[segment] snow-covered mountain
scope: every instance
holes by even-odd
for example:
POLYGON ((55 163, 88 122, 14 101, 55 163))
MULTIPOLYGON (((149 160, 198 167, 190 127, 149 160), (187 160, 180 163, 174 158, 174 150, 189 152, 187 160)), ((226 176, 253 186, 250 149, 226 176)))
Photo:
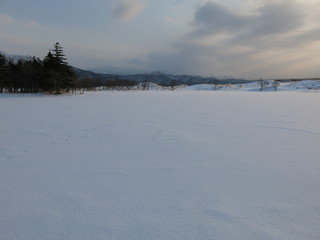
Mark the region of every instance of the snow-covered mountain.
POLYGON ((32 56, 26 55, 22 55, 10 54, 5 52, 1 52, 0 50, 0 53, 4 55, 4 56, 14 62, 16 62, 20 60, 32 60, 33 58, 32 56))

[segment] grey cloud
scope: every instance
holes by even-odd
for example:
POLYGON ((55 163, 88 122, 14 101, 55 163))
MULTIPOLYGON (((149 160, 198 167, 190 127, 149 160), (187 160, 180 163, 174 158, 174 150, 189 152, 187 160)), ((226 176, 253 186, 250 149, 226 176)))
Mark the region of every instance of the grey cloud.
POLYGON ((144 66, 146 64, 145 61, 142 60, 138 58, 130 58, 132 59, 127 59, 125 62, 131 66, 140 67, 144 66))
MULTIPOLYGON (((206 3, 195 12, 194 19, 192 23, 192 30, 181 39, 173 44, 175 52, 170 54, 154 53, 149 55, 150 64, 149 65, 150 69, 181 73, 211 75, 229 75, 251 77, 255 78, 260 77, 285 77, 289 68, 291 70, 290 75, 295 73, 291 66, 298 64, 303 59, 308 59, 307 51, 303 50, 312 43, 320 40, 320 25, 315 21, 311 22, 308 13, 317 11, 309 8, 300 1, 292 0, 279 0, 277 1, 264 1, 265 4, 246 14, 233 11, 223 6, 211 1, 206 3), (217 36, 221 33, 227 33, 226 38, 217 44, 211 43, 202 44, 200 40, 217 36), (304 29, 305 25, 309 28, 304 29), (313 25, 313 29, 309 27, 313 25)), ((301 62, 301 65, 306 65, 306 73, 318 70, 309 68, 307 63, 301 62)), ((301 72, 296 73, 301 75, 301 72)))
POLYGON ((219 46, 203 46, 193 43, 180 42, 175 44, 176 49, 175 53, 168 54, 154 53, 149 55, 150 63, 150 69, 182 74, 183 73, 195 75, 216 76, 228 75, 239 76, 244 76, 246 69, 254 61, 248 60, 253 53, 252 51, 247 51, 235 53, 231 50, 224 49, 219 46))
POLYGON ((296 64, 299 60, 308 58, 304 50, 309 44, 320 40, 320 27, 318 23, 314 22, 310 23, 310 19, 307 13, 311 11, 315 12, 316 10, 308 8, 300 1, 292 0, 279 0, 277 1, 265 1, 265 4, 256 9, 250 13, 242 13, 236 12, 214 2, 209 1, 201 7, 195 12, 194 19, 192 23, 192 30, 181 39, 173 44, 176 52, 168 54, 154 53, 149 56, 151 69, 175 72, 180 73, 214 75, 233 75, 238 76, 261 77, 270 76, 274 74, 280 77, 288 73, 281 71, 284 69, 290 69, 291 65, 296 64), (203 45, 200 40, 210 37, 218 36, 221 33, 227 33, 226 38, 217 44, 210 44, 203 45), (309 27, 304 29, 305 25, 309 27), (310 28, 313 24, 314 28, 310 28))
POLYGON ((208 2, 196 11, 193 23, 195 30, 190 34, 196 36, 209 35, 218 33, 222 31, 232 31, 236 30, 245 25, 250 23, 251 19, 250 17, 244 16, 239 15, 232 12, 225 7, 218 4, 214 2, 208 2))
POLYGON ((305 23, 307 15, 298 1, 290 0, 292 1, 285 0, 287 1, 281 1, 275 2, 271 1, 266 3, 266 4, 250 15, 240 14, 230 10, 229 9, 214 2, 208 2, 196 11, 193 24, 194 30, 189 35, 196 37, 200 37, 208 35, 215 35, 221 32, 231 33, 235 37, 240 37, 242 38, 246 35, 252 37, 257 37, 266 35, 283 34, 302 27, 305 23))
MULTIPOLYGON (((212 54, 208 53, 208 48, 206 47, 189 43, 181 42, 175 44, 176 49, 177 51, 173 53, 168 54, 158 53, 153 53, 149 55, 150 63, 149 68, 155 70, 164 71, 168 71, 173 73, 177 73, 198 74, 205 71, 208 66, 202 59, 212 54)), ((209 51, 212 53, 212 50, 209 51)))
POLYGON ((276 34, 280 34, 289 32, 304 26, 306 22, 307 15, 303 7, 298 2, 294 1, 287 1, 271 2, 262 7, 259 11, 259 15, 253 19, 253 25, 258 25, 253 29, 254 34, 260 35, 276 34))
POLYGON ((301 34, 296 38, 297 40, 298 41, 303 43, 313 41, 320 41, 320 28, 316 28, 316 29, 309 31, 303 34, 301 34))

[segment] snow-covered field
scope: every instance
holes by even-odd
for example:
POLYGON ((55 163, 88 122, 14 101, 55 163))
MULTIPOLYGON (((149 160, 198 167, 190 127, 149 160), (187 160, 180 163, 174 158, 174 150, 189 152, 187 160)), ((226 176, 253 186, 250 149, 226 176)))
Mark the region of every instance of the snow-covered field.
POLYGON ((153 92, 103 92, 91 93, 81 96, 0 95, 0 240, 85 240, 89 239, 136 240, 235 240, 275 240, 320 240, 320 92, 275 92, 175 91, 153 92))

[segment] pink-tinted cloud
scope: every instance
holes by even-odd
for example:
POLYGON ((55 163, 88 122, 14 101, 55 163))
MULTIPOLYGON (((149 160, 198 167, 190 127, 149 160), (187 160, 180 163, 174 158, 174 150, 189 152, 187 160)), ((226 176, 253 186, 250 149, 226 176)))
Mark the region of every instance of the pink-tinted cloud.
POLYGON ((116 4, 114 5, 112 14, 114 18, 120 21, 128 21, 134 18, 142 12, 146 5, 146 2, 143 0, 117 0, 116 4))

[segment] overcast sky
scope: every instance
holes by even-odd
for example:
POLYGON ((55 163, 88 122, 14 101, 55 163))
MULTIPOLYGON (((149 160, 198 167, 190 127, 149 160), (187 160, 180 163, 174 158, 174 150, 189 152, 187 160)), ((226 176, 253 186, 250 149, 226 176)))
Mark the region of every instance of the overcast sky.
POLYGON ((59 41, 63 47, 70 64, 81 68, 88 69, 109 65, 124 68, 210 76, 230 76, 250 78, 311 77, 320 77, 320 0, 217 0, 213 1, 203 0, 53 0, 0 0, 0 50, 12 54, 34 55, 42 59, 55 42, 59 41))

